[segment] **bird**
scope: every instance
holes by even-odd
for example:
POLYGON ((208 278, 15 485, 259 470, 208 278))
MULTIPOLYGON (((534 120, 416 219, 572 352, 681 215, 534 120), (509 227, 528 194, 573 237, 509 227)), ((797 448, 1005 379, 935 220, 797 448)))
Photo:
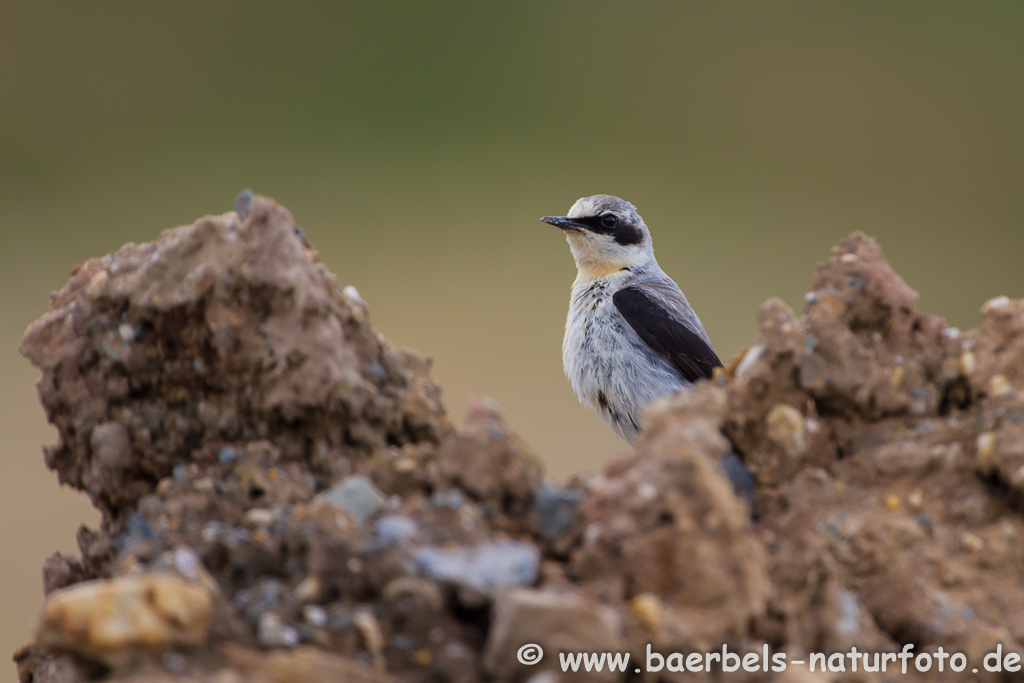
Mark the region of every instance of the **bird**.
POLYGON ((634 205, 615 196, 600 194, 576 200, 566 216, 546 216, 539 220, 563 230, 578 270, 572 289, 562 348, 563 368, 581 404, 595 411, 626 442, 634 446, 642 426, 642 412, 652 401, 712 376, 715 368, 722 366, 702 323, 677 284, 658 266, 650 232, 634 205))

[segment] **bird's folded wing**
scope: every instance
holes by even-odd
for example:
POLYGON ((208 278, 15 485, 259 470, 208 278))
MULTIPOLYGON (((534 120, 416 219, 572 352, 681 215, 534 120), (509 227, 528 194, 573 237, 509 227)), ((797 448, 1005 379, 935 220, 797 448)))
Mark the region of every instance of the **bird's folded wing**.
POLYGON ((696 333, 662 304, 639 287, 626 287, 613 294, 613 301, 617 309, 644 343, 671 362, 685 380, 692 382, 702 378, 712 378, 714 368, 723 365, 714 350, 696 333))

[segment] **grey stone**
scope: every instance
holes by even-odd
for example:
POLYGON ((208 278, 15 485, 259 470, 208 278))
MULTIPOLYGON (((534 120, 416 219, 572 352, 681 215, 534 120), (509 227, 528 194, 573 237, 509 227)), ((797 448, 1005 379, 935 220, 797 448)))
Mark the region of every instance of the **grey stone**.
POLYGON ((577 509, 583 498, 582 492, 575 490, 545 486, 535 492, 534 504, 539 518, 541 534, 549 541, 559 538, 571 530, 576 519, 577 509))
POLYGON ((387 500, 384 494, 366 477, 362 475, 350 475, 337 484, 317 496, 316 501, 344 509, 360 524, 364 523, 376 514, 387 508, 387 500))
POLYGON ((437 580, 484 592, 494 588, 531 585, 536 579, 540 560, 540 553, 537 547, 531 544, 513 541, 487 543, 473 548, 460 548, 450 549, 435 547, 423 547, 416 550, 413 555, 417 570, 421 573, 437 580))

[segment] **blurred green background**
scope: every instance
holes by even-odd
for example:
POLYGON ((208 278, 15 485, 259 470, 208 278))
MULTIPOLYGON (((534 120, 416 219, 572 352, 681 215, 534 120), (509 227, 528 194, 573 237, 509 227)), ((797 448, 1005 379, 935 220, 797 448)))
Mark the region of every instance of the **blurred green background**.
POLYGON ((557 477, 595 469, 625 445, 577 403, 561 371, 560 343, 574 267, 562 235, 536 218, 564 213, 580 195, 612 192, 635 203, 652 229, 661 265, 685 288, 724 360, 754 339, 757 305, 777 295, 799 310, 816 263, 847 233, 861 228, 879 239, 897 270, 921 293, 921 306, 964 328, 976 325, 980 303, 994 295, 1024 296, 1024 3, 858 2, 579 2, 461 3, 1 3, 0 12, 0 384, 1 654, 28 637, 41 594, 39 567, 53 549, 73 550, 76 525, 95 518, 88 504, 45 471, 38 446, 54 439, 35 397, 36 372, 16 351, 24 327, 42 313, 74 264, 205 214, 230 210, 236 192, 248 186, 287 205, 342 283, 355 285, 369 303, 377 327, 395 342, 433 353, 449 409, 459 421, 470 395, 492 395, 557 477))

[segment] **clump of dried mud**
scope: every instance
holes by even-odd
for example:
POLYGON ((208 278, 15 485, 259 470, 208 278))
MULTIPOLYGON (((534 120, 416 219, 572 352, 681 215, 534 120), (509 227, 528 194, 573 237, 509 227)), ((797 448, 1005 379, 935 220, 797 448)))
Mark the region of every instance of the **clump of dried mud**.
MULTIPOLYGON (((899 651, 963 651, 975 667, 998 645, 1011 652, 1024 645, 1024 304, 1001 297, 984 304, 980 328, 963 334, 915 308, 917 295, 888 267, 877 244, 859 233, 847 238, 820 267, 802 316, 773 299, 760 308, 760 338, 721 376, 652 407, 638 447, 593 478, 559 486, 545 481, 536 457, 486 401, 473 404, 461 432, 449 424, 427 357, 392 346, 373 329, 359 294, 336 283, 281 206, 257 197, 243 221, 236 212, 209 218, 80 266, 24 340, 22 351, 41 371, 40 398, 61 439, 45 455, 62 482, 87 492, 103 516, 100 529, 79 531, 80 557, 53 555, 43 569, 46 598, 36 639, 15 654, 21 681, 383 681, 732 680, 808 680, 806 670, 676 673, 557 674, 558 651, 623 651, 643 670, 647 644, 658 652, 784 652, 793 660, 814 652, 899 651), (731 450, 757 478, 753 506, 735 496, 719 462, 731 450), (549 654, 535 667, 517 661, 520 646, 539 643, 549 654)), ((879 681, 892 677, 859 671, 812 680, 879 681)), ((945 680, 933 669, 900 680, 945 680)), ((1004 680, 981 669, 975 680, 1004 680)))

